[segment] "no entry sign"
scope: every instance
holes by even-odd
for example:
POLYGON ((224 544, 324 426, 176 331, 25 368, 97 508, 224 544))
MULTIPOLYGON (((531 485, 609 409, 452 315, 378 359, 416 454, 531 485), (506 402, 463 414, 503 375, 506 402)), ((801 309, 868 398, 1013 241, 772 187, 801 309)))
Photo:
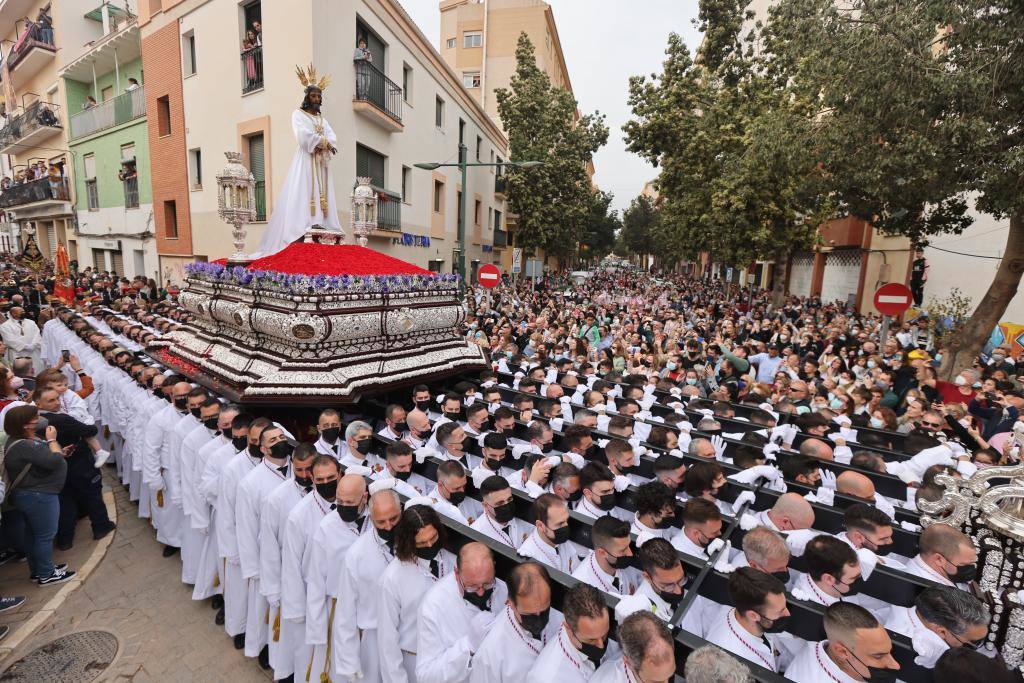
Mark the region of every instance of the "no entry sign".
POLYGON ((491 264, 486 264, 481 266, 478 272, 478 284, 486 288, 493 288, 499 283, 501 274, 499 269, 495 266, 491 264))
POLYGON ((912 291, 906 286, 899 283, 888 283, 879 288, 874 295, 874 305, 877 310, 884 315, 892 316, 896 316, 904 312, 911 306, 912 300, 912 291))

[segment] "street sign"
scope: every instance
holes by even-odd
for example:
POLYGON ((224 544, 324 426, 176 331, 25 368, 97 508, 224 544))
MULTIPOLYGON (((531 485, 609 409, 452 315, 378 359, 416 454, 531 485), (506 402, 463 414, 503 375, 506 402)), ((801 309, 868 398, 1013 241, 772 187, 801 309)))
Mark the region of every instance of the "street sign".
POLYGON ((515 274, 522 272, 523 248, 513 248, 512 269, 512 273, 515 274))
POLYGON ((495 287, 500 281, 501 274, 499 269, 495 266, 491 264, 485 264, 479 268, 477 277, 478 282, 481 286, 489 289, 495 287))
POLYGON ((874 295, 874 306, 881 314, 889 316, 896 316, 907 310, 911 305, 913 300, 911 290, 903 284, 897 283, 888 283, 879 288, 874 295))

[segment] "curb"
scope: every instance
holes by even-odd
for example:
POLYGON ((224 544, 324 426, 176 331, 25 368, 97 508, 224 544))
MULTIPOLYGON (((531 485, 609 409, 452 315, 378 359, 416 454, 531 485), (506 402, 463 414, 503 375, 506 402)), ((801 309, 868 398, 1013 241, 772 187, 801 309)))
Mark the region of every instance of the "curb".
MULTIPOLYGON (((77 570, 76 577, 62 586, 35 614, 12 631, 0 647, 0 667, 6 668, 6 659, 44 624, 62 605, 72 593, 80 587, 102 560, 117 533, 116 529, 96 543, 88 558, 77 570)), ((117 513, 113 490, 103 491, 103 499, 107 509, 108 515, 112 522, 117 523, 117 513)))

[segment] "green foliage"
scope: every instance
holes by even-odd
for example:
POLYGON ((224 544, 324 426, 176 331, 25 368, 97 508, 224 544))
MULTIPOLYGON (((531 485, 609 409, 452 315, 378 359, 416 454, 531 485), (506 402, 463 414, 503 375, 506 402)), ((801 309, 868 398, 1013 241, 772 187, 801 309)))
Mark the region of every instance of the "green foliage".
POLYGON ((745 0, 704 0, 699 18, 706 38, 699 58, 695 60, 679 36, 671 33, 661 74, 631 78, 629 102, 635 117, 624 126, 628 148, 661 168, 658 183, 663 201, 654 237, 659 255, 668 260, 695 259, 700 252, 709 252, 712 259, 741 267, 756 259, 776 260, 796 249, 812 246, 817 225, 832 212, 814 156, 799 135, 807 107, 792 99, 753 51, 756 34, 740 35, 745 14, 745 0))
POLYGON ((589 262, 598 260, 611 253, 614 247, 617 232, 621 229, 622 223, 616 210, 610 210, 610 206, 613 199, 612 193, 595 190, 591 195, 590 213, 586 220, 582 237, 581 235, 579 257, 589 262))
POLYGON ((960 333, 973 308, 972 300, 959 289, 954 287, 946 297, 940 298, 934 296, 930 297, 924 308, 928 315, 929 320, 933 321, 933 328, 937 344, 941 347, 960 333))
POLYGON ((574 253, 586 229, 593 207, 592 187, 586 170, 594 154, 607 140, 608 132, 603 115, 597 113, 577 116, 577 101, 567 90, 552 86, 549 77, 537 67, 534 48, 526 34, 522 33, 519 38, 516 55, 517 65, 508 89, 497 89, 498 110, 509 139, 510 153, 515 160, 543 161, 545 165, 534 169, 509 169, 507 195, 511 212, 519 215, 515 245, 527 248, 543 248, 548 254, 563 257, 574 253))
POLYGON ((630 206, 624 211, 621 235, 623 253, 627 253, 642 256, 655 253, 656 234, 659 226, 659 213, 653 200, 645 195, 640 195, 631 201, 630 206))

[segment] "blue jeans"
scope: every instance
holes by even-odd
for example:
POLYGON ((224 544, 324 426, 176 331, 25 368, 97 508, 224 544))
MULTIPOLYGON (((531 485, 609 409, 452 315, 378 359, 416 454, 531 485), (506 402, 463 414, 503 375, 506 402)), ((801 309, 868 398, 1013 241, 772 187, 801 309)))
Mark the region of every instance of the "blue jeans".
POLYGON ((32 575, 42 578, 50 577, 55 572, 52 555, 54 538, 57 532, 60 507, 58 494, 33 491, 15 490, 14 495, 14 506, 24 514, 27 534, 27 556, 32 575))

